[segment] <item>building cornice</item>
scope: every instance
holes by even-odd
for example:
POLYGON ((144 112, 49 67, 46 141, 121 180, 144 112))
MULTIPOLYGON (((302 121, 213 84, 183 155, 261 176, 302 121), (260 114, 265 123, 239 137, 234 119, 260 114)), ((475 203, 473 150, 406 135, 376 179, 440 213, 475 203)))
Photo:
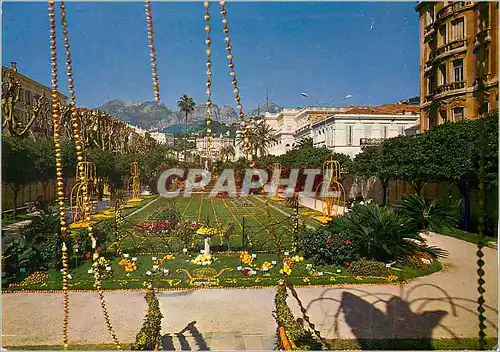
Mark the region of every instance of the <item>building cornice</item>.
MULTIPOLYGON (((5 70, 19 76, 27 81, 32 84, 46 90, 51 91, 52 89, 22 74, 17 71, 15 71, 12 69, 8 67, 4 66, 2 66, 2 71, 5 70)), ((67 100, 69 98, 64 94, 63 94, 60 92, 58 92, 59 96, 67 100)))

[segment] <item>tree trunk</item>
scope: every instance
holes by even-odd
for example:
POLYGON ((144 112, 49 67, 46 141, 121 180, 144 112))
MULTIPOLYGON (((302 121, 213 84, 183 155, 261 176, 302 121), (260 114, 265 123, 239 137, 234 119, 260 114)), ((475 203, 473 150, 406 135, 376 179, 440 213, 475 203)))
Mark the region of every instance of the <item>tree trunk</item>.
POLYGON ((416 181, 412 181, 411 184, 413 188, 414 192, 414 195, 421 196, 422 191, 424 184, 424 182, 420 180, 416 181))
POLYGON ((187 162, 187 131, 187 127, 188 113, 186 110, 185 121, 185 136, 184 153, 184 162, 187 162))
POLYGON ((17 202, 18 194, 20 190, 20 188, 14 187, 11 186, 12 189, 14 193, 13 204, 13 216, 15 216, 17 211, 17 202))
POLYGON ((387 192, 388 188, 389 180, 388 180, 384 178, 380 178, 382 189, 382 204, 384 207, 387 203, 387 192))
POLYGON ((42 181, 43 195, 43 199, 45 200, 47 199, 46 190, 47 192, 48 181, 42 181))

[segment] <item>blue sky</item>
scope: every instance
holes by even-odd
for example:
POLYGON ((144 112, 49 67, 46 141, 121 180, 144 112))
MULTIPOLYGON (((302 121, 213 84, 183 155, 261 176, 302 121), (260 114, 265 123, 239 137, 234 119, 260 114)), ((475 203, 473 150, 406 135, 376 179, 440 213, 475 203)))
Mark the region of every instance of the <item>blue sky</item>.
MULTIPOLYGON (((318 2, 312 3, 288 2, 246 3, 227 4, 235 64, 244 110, 248 111, 265 102, 266 90, 272 101, 286 107, 322 104, 329 105, 337 98, 349 94, 353 96, 343 104, 364 105, 394 103, 402 99, 418 95, 418 15, 415 11, 413 2, 354 3, 350 2, 318 2), (301 92, 309 93, 309 98, 300 97, 301 92)), ((78 105, 96 107, 108 100, 140 101, 153 100, 152 82, 143 2, 133 3, 71 3, 67 7, 77 100, 78 105)), ((188 92, 198 104, 205 102, 205 55, 204 8, 202 2, 154 3, 152 5, 162 102, 172 109, 181 95, 188 92)), ((20 72, 45 84, 50 85, 48 14, 46 3, 15 3, 3 2, 2 35, 2 61, 4 65, 16 60, 20 72)), ((211 3, 212 19, 213 100, 215 104, 235 106, 225 49, 219 4, 211 3)), ((59 50, 60 71, 60 87, 66 84, 63 63, 64 51, 59 50)), ((62 39, 57 46, 62 49, 62 39)))

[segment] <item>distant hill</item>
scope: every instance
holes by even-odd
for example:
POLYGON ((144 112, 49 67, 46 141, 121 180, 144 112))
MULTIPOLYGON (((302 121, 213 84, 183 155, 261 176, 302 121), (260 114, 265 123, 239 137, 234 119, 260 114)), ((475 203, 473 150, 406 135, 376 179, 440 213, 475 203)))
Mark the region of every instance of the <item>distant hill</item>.
MULTIPOLYGON (((265 104, 260 107, 260 108, 252 110, 245 114, 248 116, 252 116, 263 115, 266 110, 266 108, 265 104)), ((271 113, 277 113, 283 110, 283 107, 281 107, 274 103, 269 103, 269 107, 267 111, 271 113)))
MULTIPOLYGON (((123 121, 147 130, 164 130, 170 127, 177 133, 183 131, 184 114, 178 111, 173 111, 164 105, 149 101, 143 102, 134 102, 130 103, 119 100, 112 100, 96 109, 104 111, 118 118, 123 121)), ((236 112, 232 107, 226 106, 219 107, 215 105, 213 110, 214 114, 213 119, 226 124, 230 124, 237 121, 237 116, 236 112)), ((196 125, 196 123, 205 121, 206 115, 206 105, 197 105, 194 112, 189 114, 189 123, 196 125)))

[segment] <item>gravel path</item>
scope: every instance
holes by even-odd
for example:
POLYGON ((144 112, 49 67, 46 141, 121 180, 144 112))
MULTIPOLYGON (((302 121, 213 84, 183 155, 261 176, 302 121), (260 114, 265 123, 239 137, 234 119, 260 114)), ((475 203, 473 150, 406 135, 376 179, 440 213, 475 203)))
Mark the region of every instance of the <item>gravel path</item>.
MULTIPOLYGON (((417 279, 407 285, 391 286, 363 285, 347 287, 337 286, 329 288, 309 288, 297 289, 312 320, 326 337, 335 338, 371 337, 376 338, 407 337, 477 337, 477 306, 476 247, 472 244, 446 236, 432 234, 429 238, 429 244, 449 250, 449 257, 443 261, 444 271, 417 279)), ((165 334, 165 345, 177 349, 273 349, 275 325, 272 315, 275 289, 235 289, 212 289, 191 291, 161 292, 159 298, 163 314, 163 330, 165 334)), ((45 294, 16 293, 3 295, 2 335, 4 346, 56 344, 61 343, 62 303, 62 294, 45 294)), ((110 342, 100 309, 97 295, 90 293, 71 293, 71 309, 70 339, 73 344, 110 342)), ((141 325, 146 306, 142 292, 110 292, 106 294, 111 319, 121 342, 132 342, 141 325)), ((498 287, 497 250, 486 248, 485 252, 487 336, 497 336, 498 317, 498 287)), ((295 303, 290 299, 296 317, 300 317, 300 311, 295 303)))

